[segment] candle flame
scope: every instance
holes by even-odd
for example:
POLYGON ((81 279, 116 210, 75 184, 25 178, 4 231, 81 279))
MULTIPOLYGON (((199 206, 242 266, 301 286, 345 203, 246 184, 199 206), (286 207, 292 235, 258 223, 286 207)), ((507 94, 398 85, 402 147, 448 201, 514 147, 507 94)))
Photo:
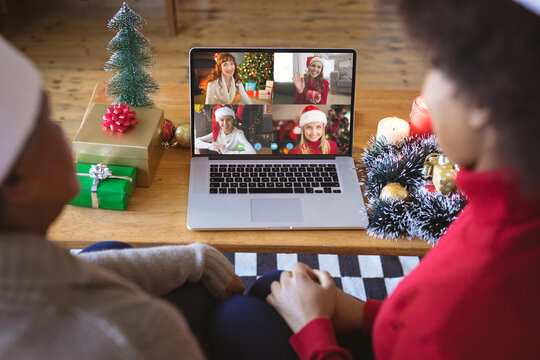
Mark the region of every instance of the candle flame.
POLYGON ((416 99, 417 104, 421 107, 425 109, 428 109, 428 107, 424 100, 423 96, 418 96, 416 99))

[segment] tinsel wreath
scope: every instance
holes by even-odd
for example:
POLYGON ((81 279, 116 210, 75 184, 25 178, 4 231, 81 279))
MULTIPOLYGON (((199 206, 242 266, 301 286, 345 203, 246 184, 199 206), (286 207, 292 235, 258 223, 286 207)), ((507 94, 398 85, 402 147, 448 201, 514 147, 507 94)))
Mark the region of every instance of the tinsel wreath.
POLYGON ((366 197, 368 197, 368 213, 369 219, 368 234, 374 237, 396 239, 418 237, 432 244, 436 243, 466 204, 466 200, 459 194, 444 195, 438 192, 432 194, 424 187, 425 183, 422 172, 425 158, 432 153, 441 153, 436 137, 432 135, 428 137, 410 137, 397 143, 391 143, 383 139, 371 138, 362 156, 359 170, 364 180, 366 197), (383 187, 390 183, 400 183, 409 193, 410 201, 398 200, 380 200, 379 195, 383 187))

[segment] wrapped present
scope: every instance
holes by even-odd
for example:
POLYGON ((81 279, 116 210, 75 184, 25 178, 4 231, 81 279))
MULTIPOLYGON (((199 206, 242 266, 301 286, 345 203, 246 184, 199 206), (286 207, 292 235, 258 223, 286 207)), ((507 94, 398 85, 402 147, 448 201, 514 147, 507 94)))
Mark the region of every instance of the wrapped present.
POLYGON ((431 180, 434 188, 441 193, 446 195, 452 193, 456 190, 455 185, 455 179, 458 168, 455 164, 451 163, 447 157, 441 154, 433 153, 427 156, 425 160, 423 173, 427 177, 431 176, 432 180, 431 180))
POLYGON ((260 90, 258 96, 259 99, 271 99, 272 97, 272 92, 267 90, 260 90))
POLYGON ((71 205, 96 208, 119 210, 126 210, 133 191, 136 185, 136 169, 132 167, 111 166, 77 163, 75 165, 76 171, 81 187, 81 192, 75 199, 70 202, 71 205))
POLYGON ((320 95, 320 93, 314 90, 308 90, 306 94, 306 99, 309 101, 316 102, 320 95))
POLYGON ((163 110, 154 108, 140 108, 136 107, 129 109, 136 112, 138 123, 130 127, 123 133, 112 131, 102 126, 103 116, 108 113, 109 105, 95 104, 87 113, 73 142, 73 148, 76 154, 77 162, 84 163, 104 163, 109 165, 133 167, 137 169, 137 185, 144 187, 150 186, 164 149, 161 145, 161 130, 164 123, 163 110))
POLYGON ((257 97, 259 92, 255 90, 249 90, 245 92, 248 94, 246 95, 253 97, 257 97))
POLYGON ((274 81, 270 80, 268 80, 267 79, 266 84, 265 90, 268 90, 273 91, 274 85, 274 81))
POLYGON ((245 85, 245 90, 248 91, 255 91, 257 86, 257 83, 255 82, 246 82, 245 85))

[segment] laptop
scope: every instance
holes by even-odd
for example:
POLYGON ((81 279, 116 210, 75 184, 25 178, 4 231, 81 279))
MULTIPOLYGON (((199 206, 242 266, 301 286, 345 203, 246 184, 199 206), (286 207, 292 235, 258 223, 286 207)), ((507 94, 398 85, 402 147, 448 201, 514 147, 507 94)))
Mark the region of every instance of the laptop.
POLYGON ((357 55, 354 49, 230 48, 192 48, 190 54, 191 157, 188 203, 187 228, 193 230, 240 230, 349 229, 367 228, 368 219, 352 155, 353 139, 356 61, 357 55))

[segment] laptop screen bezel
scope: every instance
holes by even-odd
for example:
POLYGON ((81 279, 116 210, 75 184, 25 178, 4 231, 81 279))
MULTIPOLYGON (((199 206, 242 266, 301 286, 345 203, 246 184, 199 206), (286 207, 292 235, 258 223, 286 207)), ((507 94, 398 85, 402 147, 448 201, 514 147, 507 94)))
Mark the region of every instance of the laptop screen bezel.
POLYGON ((190 104, 191 140, 191 157, 207 157, 211 159, 233 160, 278 159, 282 160, 287 159, 331 159, 340 156, 352 157, 354 138, 354 119, 355 111, 356 81, 357 51, 352 48, 273 48, 251 47, 195 47, 190 49, 189 56, 189 82, 190 104), (345 154, 332 155, 328 154, 311 154, 307 155, 303 154, 296 155, 292 154, 259 154, 249 155, 227 154, 214 155, 202 154, 196 154, 194 141, 195 137, 194 120, 194 92, 192 88, 194 61, 194 55, 197 53, 207 53, 210 52, 218 53, 225 52, 268 52, 313 53, 350 53, 353 57, 352 86, 350 106, 351 107, 349 123, 350 125, 350 143, 349 152, 345 154))

